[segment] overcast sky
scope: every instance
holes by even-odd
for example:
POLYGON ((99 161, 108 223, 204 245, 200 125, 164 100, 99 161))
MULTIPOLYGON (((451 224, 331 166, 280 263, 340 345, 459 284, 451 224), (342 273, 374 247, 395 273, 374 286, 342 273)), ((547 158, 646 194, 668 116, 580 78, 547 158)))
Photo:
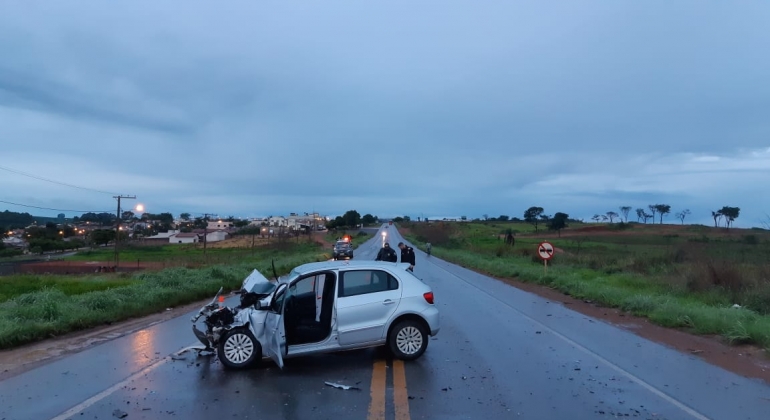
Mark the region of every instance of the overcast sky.
MULTIPOLYGON (((105 193, 73 188, 0 170, 0 200, 55 209, 116 210, 110 192, 135 195, 148 212, 213 213, 248 217, 313 211, 334 215, 352 209, 381 216, 519 216, 532 205, 586 219, 625 205, 671 204, 673 214, 688 207, 693 222, 711 223, 710 211, 728 205, 742 208, 735 226, 756 227, 770 210, 770 30, 770 2, 643 1, 500 1, 198 2, 186 0, 157 2, 3 2, 0 6, 0 166, 105 193)), ((47 216, 59 213, 0 203, 0 208, 47 216)))

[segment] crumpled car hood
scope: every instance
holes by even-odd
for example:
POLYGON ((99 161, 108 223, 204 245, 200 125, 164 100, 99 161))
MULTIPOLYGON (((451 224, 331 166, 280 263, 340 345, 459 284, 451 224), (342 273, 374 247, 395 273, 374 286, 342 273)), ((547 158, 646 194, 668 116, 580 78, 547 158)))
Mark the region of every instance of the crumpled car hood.
POLYGON ((277 286, 277 284, 268 280, 265 276, 255 269, 254 269, 250 275, 245 278, 242 284, 242 289, 247 292, 265 295, 273 292, 277 286))

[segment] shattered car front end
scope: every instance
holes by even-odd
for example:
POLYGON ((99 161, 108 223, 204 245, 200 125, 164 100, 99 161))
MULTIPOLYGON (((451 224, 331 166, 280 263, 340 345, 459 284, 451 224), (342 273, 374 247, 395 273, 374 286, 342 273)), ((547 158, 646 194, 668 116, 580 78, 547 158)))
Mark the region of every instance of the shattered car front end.
POLYGON ((261 309, 269 305, 269 299, 277 284, 268 280, 259 271, 255 270, 243 281, 241 288, 237 293, 240 297, 240 303, 233 308, 220 304, 224 302, 221 288, 210 304, 205 305, 191 320, 193 332, 197 339, 205 346, 204 350, 211 351, 216 348, 223 334, 231 329, 245 326, 249 327, 258 339, 263 334, 266 311, 261 309), (205 331, 198 328, 197 321, 202 318, 205 326, 205 331))

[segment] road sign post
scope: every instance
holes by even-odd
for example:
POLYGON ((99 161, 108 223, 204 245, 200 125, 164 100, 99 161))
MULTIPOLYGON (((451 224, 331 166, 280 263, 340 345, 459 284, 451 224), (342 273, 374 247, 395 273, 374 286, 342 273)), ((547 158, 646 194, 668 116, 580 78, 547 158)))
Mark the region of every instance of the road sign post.
POLYGON ((549 260, 553 258, 554 254, 554 248, 552 244, 546 241, 539 243, 537 250, 539 257, 543 260, 544 264, 544 274, 547 275, 547 265, 549 260))

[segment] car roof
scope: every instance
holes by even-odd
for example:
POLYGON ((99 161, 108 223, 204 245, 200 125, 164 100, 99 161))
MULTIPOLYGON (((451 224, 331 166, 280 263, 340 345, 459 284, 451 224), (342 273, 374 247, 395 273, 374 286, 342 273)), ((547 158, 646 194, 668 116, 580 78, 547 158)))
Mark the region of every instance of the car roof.
POLYGON ((336 261, 329 260, 327 261, 308 263, 296 267, 293 271, 301 275, 317 271, 343 269, 347 268, 366 269, 376 269, 385 267, 406 269, 409 265, 408 263, 396 263, 383 261, 363 260, 358 260, 336 261))

